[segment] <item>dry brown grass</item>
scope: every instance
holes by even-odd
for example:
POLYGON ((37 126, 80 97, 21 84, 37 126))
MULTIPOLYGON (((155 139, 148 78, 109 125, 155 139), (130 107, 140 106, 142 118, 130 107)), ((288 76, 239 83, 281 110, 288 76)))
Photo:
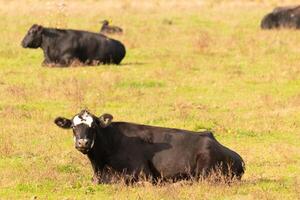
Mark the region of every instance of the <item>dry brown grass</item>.
POLYGON ((4 38, 0 46, 0 199, 27 199, 35 196, 40 199, 194 199, 299 199, 300 150, 299 81, 299 32, 295 30, 263 31, 259 30, 259 22, 263 15, 277 5, 295 4, 293 1, 237 1, 231 0, 209 1, 92 1, 64 1, 65 5, 60 7, 61 1, 45 1, 28 0, 24 1, 0 1, 0 37, 4 38), (231 184, 214 184, 208 181, 153 185, 145 182, 132 186, 121 184, 93 186, 90 182, 92 171, 88 160, 73 148, 71 133, 57 129, 53 123, 53 119, 58 116, 71 117, 74 113, 85 107, 100 115, 105 112, 113 114, 115 120, 129 121, 138 123, 195 130, 212 129, 220 142, 238 152, 245 160, 247 169, 242 181, 231 184), (100 19, 109 19, 126 30, 123 35, 114 37, 121 40, 127 46, 127 55, 120 66, 53 68, 41 67, 42 51, 20 49, 20 41, 29 27, 34 23, 50 26, 98 31, 100 19))

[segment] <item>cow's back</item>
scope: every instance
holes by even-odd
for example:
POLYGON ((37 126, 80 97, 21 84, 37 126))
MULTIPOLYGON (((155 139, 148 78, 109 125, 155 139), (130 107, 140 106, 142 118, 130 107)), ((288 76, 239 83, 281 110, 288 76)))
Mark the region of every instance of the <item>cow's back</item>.
POLYGON ((204 132, 202 133, 178 129, 158 127, 121 122, 115 122, 111 125, 114 130, 119 132, 128 138, 119 143, 119 148, 124 149, 123 151, 127 151, 127 156, 133 155, 134 157, 144 159, 157 171, 162 172, 165 177, 175 177, 178 173, 185 174, 192 173, 197 166, 197 157, 200 153, 208 157, 210 156, 209 148, 210 142, 215 139, 210 132, 204 132), (128 142, 134 138, 139 138, 142 142, 134 142, 136 143, 128 142))
POLYGON ((118 65, 125 56, 126 52, 125 46, 119 41, 108 37, 100 33, 95 33, 83 31, 81 33, 83 36, 83 44, 87 49, 92 55, 94 51, 94 53, 93 57, 99 58, 100 57, 103 61, 104 59, 104 63, 108 63, 112 62, 118 65), (92 48, 91 47, 94 47, 94 50, 95 51, 88 50, 92 48))
POLYGON ((59 60, 62 58, 66 57, 69 59, 79 59, 82 63, 93 64, 94 61, 98 61, 100 63, 112 63, 119 64, 125 55, 125 48, 123 44, 117 40, 111 39, 100 33, 95 33, 87 31, 68 29, 59 29, 45 28, 45 36, 49 40, 45 40, 46 46, 44 51, 47 56, 53 60, 59 60))

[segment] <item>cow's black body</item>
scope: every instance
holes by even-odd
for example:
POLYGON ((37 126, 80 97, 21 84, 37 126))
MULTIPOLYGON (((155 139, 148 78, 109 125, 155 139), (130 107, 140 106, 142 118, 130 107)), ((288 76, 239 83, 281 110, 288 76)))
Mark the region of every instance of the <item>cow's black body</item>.
POLYGON ((106 128, 98 130, 96 141, 94 148, 87 154, 92 164, 95 174, 100 174, 105 167, 108 167, 119 172, 125 172, 136 177, 142 172, 148 177, 154 178, 154 180, 162 178, 175 180, 184 178, 206 176, 210 171, 219 167, 224 175, 231 177, 235 176, 240 178, 244 172, 244 164, 240 156, 233 151, 223 146, 213 137, 212 133, 208 132, 197 133, 183 130, 157 127, 121 122, 114 122, 106 128), (230 167, 231 172, 228 171, 228 167, 230 167))
POLYGON ((73 62, 71 61, 79 61, 86 64, 119 64, 124 57, 126 52, 124 45, 120 42, 116 40, 107 37, 101 34, 78 30, 62 29, 45 28, 37 25, 33 25, 25 37, 22 42, 23 47, 28 48, 42 48, 44 53, 44 64, 56 64, 64 66, 67 66, 73 62), (36 44, 32 45, 35 38, 40 38, 38 42, 36 39, 36 44))
POLYGON ((270 13, 265 16, 264 17, 261 22, 261 28, 264 29, 286 28, 294 28, 299 29, 300 27, 300 6, 292 6, 288 7, 278 7, 276 8, 270 13))
MULTIPOLYGON (((157 127, 124 122, 113 122, 104 127, 94 125, 99 123, 97 118, 93 116, 95 123, 90 129, 86 128, 88 126, 80 124, 75 126, 74 133, 77 139, 82 138, 90 138, 89 141, 94 141, 92 147, 90 142, 84 149, 80 148, 78 149, 86 154, 91 161, 94 172, 94 181, 99 183, 111 181, 107 177, 108 169, 115 172, 131 176, 133 180, 137 180, 140 174, 153 180, 164 179, 174 180, 205 177, 215 170, 220 170, 221 174, 227 177, 231 178, 235 177, 240 179, 244 172, 244 163, 241 157, 235 152, 223 146, 216 140, 211 132, 195 132, 177 129, 157 127), (93 132, 94 136, 87 136, 93 132), (80 131, 77 126, 81 127, 80 131)), ((59 127, 66 128, 71 127, 72 121, 65 118, 58 118, 54 121, 59 127)))

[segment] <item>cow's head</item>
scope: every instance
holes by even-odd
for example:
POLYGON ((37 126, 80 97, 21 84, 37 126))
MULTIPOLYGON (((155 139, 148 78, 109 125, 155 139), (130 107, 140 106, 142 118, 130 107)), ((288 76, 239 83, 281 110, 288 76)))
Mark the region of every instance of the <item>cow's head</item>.
POLYGON ((102 24, 106 26, 109 25, 109 21, 108 20, 104 20, 100 22, 102 23, 102 24))
POLYGON ((24 48, 39 48, 41 46, 42 42, 42 35, 43 27, 39 25, 35 24, 28 30, 28 31, 24 38, 23 37, 22 43, 21 43, 24 48))
POLYGON ((68 119, 63 117, 57 117, 54 122, 58 126, 65 129, 69 129, 72 128, 73 130, 73 135, 76 149, 85 154, 89 152, 93 147, 94 145, 97 132, 97 129, 102 128, 108 127, 113 118, 113 116, 109 114, 104 114, 99 117, 97 117, 86 110, 82 110, 79 114, 75 115, 72 119, 68 119))
POLYGON ((266 29, 278 28, 279 26, 279 20, 278 13, 270 13, 266 15, 263 19, 261 23, 261 28, 266 29))

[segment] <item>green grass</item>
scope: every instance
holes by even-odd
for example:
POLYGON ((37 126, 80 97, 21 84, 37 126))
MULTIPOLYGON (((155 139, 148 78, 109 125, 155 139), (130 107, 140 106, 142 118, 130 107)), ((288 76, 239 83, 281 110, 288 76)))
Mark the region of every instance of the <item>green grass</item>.
POLYGON ((279 1, 245 1, 241 3, 234 1, 206 1, 202 4, 190 3, 183 1, 145 1, 135 4, 131 1, 65 1, 67 6, 61 10, 56 2, 31 0, 29 1, 0 1, 0 35, 1 39, 0 47, 0 199, 29 199, 35 197, 39 199, 294 199, 300 198, 300 75, 299 53, 300 32, 295 30, 263 31, 259 29, 259 23, 264 14, 280 3, 279 1), (199 131, 205 129, 213 130, 217 139, 223 144, 239 152, 246 162, 246 172, 241 182, 229 186, 206 183, 180 183, 155 186, 147 184, 128 187, 121 184, 96 186, 91 184, 92 170, 88 159, 77 151, 74 147, 70 131, 64 131, 56 127, 53 121, 57 116, 71 117, 83 108, 88 108, 94 113, 100 115, 105 112, 112 114, 116 120, 199 131), (43 54, 41 50, 22 49, 20 43, 28 28, 34 23, 52 26, 99 31, 99 21, 105 18, 112 19, 114 24, 122 26, 126 32, 123 36, 114 36, 127 46, 127 55, 120 66, 53 68, 42 67, 43 54), (165 23, 171 20, 172 24, 165 23))

